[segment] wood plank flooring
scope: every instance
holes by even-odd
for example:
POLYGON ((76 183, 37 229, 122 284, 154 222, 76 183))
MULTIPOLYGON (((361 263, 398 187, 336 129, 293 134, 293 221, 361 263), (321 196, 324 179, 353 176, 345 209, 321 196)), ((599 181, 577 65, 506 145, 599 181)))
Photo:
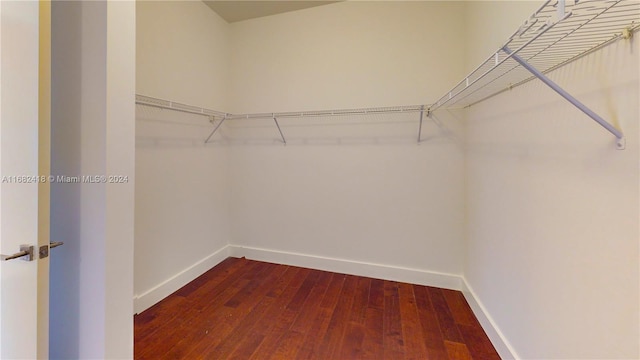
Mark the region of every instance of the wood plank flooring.
POLYGON ((248 260, 243 258, 229 258, 146 311, 135 316, 135 359, 412 359, 500 359, 460 292, 442 289, 248 260))

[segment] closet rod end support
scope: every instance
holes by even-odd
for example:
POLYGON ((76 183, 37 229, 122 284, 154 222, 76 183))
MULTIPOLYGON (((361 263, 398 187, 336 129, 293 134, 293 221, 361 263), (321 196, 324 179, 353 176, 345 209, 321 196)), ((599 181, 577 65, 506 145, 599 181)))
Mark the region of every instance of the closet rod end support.
POLYGON ((626 147, 626 139, 625 137, 621 137, 616 140, 616 149, 619 150, 624 150, 626 147))

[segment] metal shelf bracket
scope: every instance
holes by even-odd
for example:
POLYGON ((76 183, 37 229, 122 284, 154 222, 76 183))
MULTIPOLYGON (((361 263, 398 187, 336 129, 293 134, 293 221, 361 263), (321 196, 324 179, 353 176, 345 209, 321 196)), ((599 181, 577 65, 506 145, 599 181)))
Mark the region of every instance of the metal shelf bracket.
POLYGON ((605 120, 582 103, 550 79, 540 71, 531 65, 517 54, 513 52, 506 46, 501 49, 503 51, 527 70, 557 93, 600 125, 615 136, 617 139, 616 149, 621 150, 625 148, 624 136, 621 131, 605 120))
MULTIPOLYGON (((420 109, 419 123, 418 136, 417 142, 420 144, 422 140, 421 139, 422 128, 424 112, 424 105, 422 105, 420 109)), ((427 113, 427 116, 429 116, 429 113, 427 113)))
POLYGON ((226 116, 224 116, 221 120, 215 127, 213 130, 206 139, 205 142, 206 145, 209 141, 217 131, 224 122, 226 120, 226 116))
POLYGON ((282 139, 283 144, 286 145, 287 143, 282 131, 280 127, 276 117, 273 114, 273 119, 276 125, 282 139))

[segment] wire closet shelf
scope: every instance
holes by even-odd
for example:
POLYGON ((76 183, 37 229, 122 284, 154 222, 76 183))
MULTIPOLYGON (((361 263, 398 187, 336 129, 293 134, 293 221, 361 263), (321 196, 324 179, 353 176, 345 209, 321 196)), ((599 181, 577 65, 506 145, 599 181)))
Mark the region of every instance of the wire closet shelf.
POLYGON ((136 94, 136 104, 153 107, 178 111, 207 116, 212 116, 216 119, 223 118, 226 120, 255 119, 292 118, 317 117, 344 116, 367 115, 405 113, 418 113, 428 108, 428 105, 411 105, 399 106, 341 109, 310 111, 286 112, 234 114, 208 109, 157 98, 144 95, 136 94))
POLYGON ((440 108, 465 108, 536 78, 540 80, 616 137, 616 147, 620 150, 624 149, 626 144, 623 133, 617 128, 594 112, 550 79, 545 74, 607 45, 621 38, 630 39, 640 27, 640 0, 547 0, 508 40, 505 44, 471 73, 433 104, 428 111, 428 115, 440 108))
POLYGON ((177 111, 199 115, 208 116, 212 124, 218 121, 214 128, 205 141, 206 144, 213 136, 224 122, 228 121, 248 119, 266 119, 273 120, 280 134, 283 143, 286 144, 286 139, 277 119, 288 118, 331 117, 342 117, 395 114, 409 114, 413 113, 418 114, 419 124, 418 142, 422 142, 421 133, 423 118, 429 105, 413 105, 363 108, 323 110, 315 111, 293 112, 255 113, 233 114, 184 104, 162 99, 152 97, 144 95, 136 94, 136 104, 146 106, 177 111))
POLYGON ((429 105, 417 105, 293 112, 233 114, 184 104, 142 95, 136 95, 136 104, 208 116, 211 122, 217 124, 205 142, 209 141, 223 123, 228 120, 253 119, 273 119, 285 145, 286 141, 277 119, 282 118, 294 118, 419 113, 418 144, 422 141, 420 135, 424 115, 437 122, 434 112, 439 109, 455 109, 468 107, 534 79, 538 78, 616 137, 618 149, 624 149, 625 144, 622 132, 592 111, 548 78, 545 74, 622 38, 629 39, 640 29, 640 0, 547 0, 501 47, 472 72, 434 103, 429 105))
POLYGON ((194 106, 162 99, 152 97, 138 94, 136 94, 135 103, 141 105, 157 108, 170 110, 193 114, 206 116, 213 120, 220 118, 224 118, 230 114, 214 110, 194 106))
POLYGON ((507 40, 505 44, 466 77, 434 103, 429 110, 434 111, 440 108, 464 108, 485 100, 497 94, 530 81, 536 77, 516 60, 516 56, 544 74, 560 67, 623 37, 627 38, 640 28, 640 0, 574 0, 565 2, 561 0, 548 0, 507 40))

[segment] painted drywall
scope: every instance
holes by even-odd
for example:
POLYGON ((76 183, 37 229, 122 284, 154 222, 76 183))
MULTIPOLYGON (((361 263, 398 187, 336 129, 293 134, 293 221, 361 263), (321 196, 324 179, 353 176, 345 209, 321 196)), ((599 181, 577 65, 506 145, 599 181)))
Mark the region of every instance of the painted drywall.
POLYGON ((133 353, 133 329, 131 318, 134 313, 134 307, 131 298, 134 293, 134 246, 135 158, 131 155, 135 148, 135 105, 131 99, 135 97, 136 11, 134 2, 112 2, 107 4, 107 96, 106 105, 107 111, 105 131, 106 135, 106 174, 111 177, 106 187, 106 205, 107 209, 105 254, 107 271, 105 282, 107 309, 105 318, 108 319, 105 337, 105 358, 117 359, 131 357, 133 353))
POLYGON ((137 9, 136 68, 136 92, 141 94, 218 110, 225 110, 228 104, 229 69, 229 25, 200 1, 140 1, 135 4, 137 9))
MULTIPOLYGON (((639 86, 638 52, 640 41, 637 36, 632 42, 620 41, 549 74, 551 78, 601 115, 623 130, 627 137, 627 150, 616 150, 613 136, 538 81, 534 81, 471 107, 467 114, 467 176, 468 240, 464 275, 469 286, 512 348, 514 357, 526 359, 613 358, 639 358, 639 240, 638 108, 639 86)), ((478 59, 486 57, 497 44, 487 44, 488 39, 509 34, 492 35, 477 26, 503 20, 492 9, 517 5, 497 2, 475 4, 468 10, 469 24, 480 30, 470 33, 468 48, 485 54, 469 54, 469 58, 478 59)), ((522 3, 522 12, 529 11, 530 4, 522 3)))
MULTIPOLYGON (((232 228, 227 238, 237 253, 266 254, 286 261, 293 256, 375 266, 409 268, 427 273, 461 274, 516 356, 527 358, 637 357, 638 246, 637 131, 637 87, 637 49, 617 45, 552 74, 598 111, 618 119, 629 138, 625 152, 614 151, 612 137, 541 86, 532 83, 476 106, 467 113, 468 152, 463 154, 456 139, 462 137, 457 121, 465 114, 439 114, 450 133, 426 121, 421 145, 415 145, 417 116, 407 115, 389 118, 279 119, 288 146, 283 146, 273 120, 236 121, 216 137, 234 145, 214 163, 215 173, 195 166, 207 160, 187 151, 201 139, 200 129, 209 125, 191 118, 164 118, 165 127, 154 125, 158 115, 139 111, 138 132, 137 159, 149 185, 135 190, 147 198, 146 220, 135 219, 153 235, 199 228, 201 221, 175 226, 203 193, 194 180, 181 187, 184 173, 195 171, 199 178, 219 176, 228 167, 228 175, 212 182, 232 192, 219 198, 231 207, 228 214, 207 199, 212 220, 229 219, 232 228), (185 205, 178 211, 157 217, 162 225, 147 214, 174 209, 176 202, 185 205), (156 187, 157 175, 165 176, 167 183, 156 187), (161 192, 160 202, 150 201, 161 192), (192 195, 194 202, 180 202, 192 195)), ((535 2, 415 3, 349 2, 237 23, 229 26, 230 63, 214 67, 214 71, 230 70, 227 102, 184 95, 178 76, 147 94, 235 112, 262 112, 340 108, 423 103, 437 98, 480 60, 490 55, 540 3, 535 2)), ((173 251, 182 251, 171 236, 152 245, 168 246, 154 254, 166 260, 173 251)), ((147 283, 153 287, 185 273, 176 267, 147 283)), ((197 258, 184 257, 184 266, 194 268, 210 255, 206 250, 197 258)), ((222 245, 214 231, 208 235, 212 251, 222 245)), ((164 271, 165 264, 148 272, 149 279, 164 271)), ((163 263, 149 255, 143 264, 163 263)), ((157 76, 148 76, 146 82, 158 81, 157 76)), ((155 75, 170 68, 160 66, 155 75)), ((159 55, 172 51, 169 45, 159 55)), ((147 247, 135 253, 156 250, 147 247)))
POLYGON ((537 10, 542 6, 543 1, 507 1, 467 0, 465 8, 465 25, 468 31, 468 35, 464 44, 465 50, 466 75, 472 71, 496 51, 503 46, 509 37, 514 34, 525 21, 537 10))
POLYGON ((459 45, 464 35, 464 28, 461 24, 465 5, 461 2, 344 2, 288 13, 235 23, 231 25, 231 41, 232 53, 231 112, 268 112, 417 104, 429 102, 441 95, 442 87, 463 75, 464 47, 459 45))
MULTIPOLYGON (((278 260, 325 259, 327 264, 350 262, 395 268, 407 268, 425 273, 461 274, 463 247, 463 154, 456 138, 457 120, 446 116, 448 131, 444 131, 425 117, 421 145, 417 144, 419 113, 396 116, 380 116, 286 119, 278 120, 287 141, 284 147, 273 119, 231 121, 227 133, 230 144, 232 240, 237 248, 247 247, 262 254, 290 254, 278 260)), ((346 2, 231 24, 231 107, 233 112, 260 112, 331 109, 377 106, 419 104, 435 98, 442 89, 464 74, 464 49, 459 45, 465 35, 460 25, 464 12, 464 4, 437 2, 346 2)))
POLYGON ((134 145, 134 112, 135 6, 130 2, 54 2, 52 6, 52 110, 51 171, 53 176, 126 176, 127 182, 81 182, 67 183, 58 180, 51 184, 51 239, 65 242, 65 246, 51 250, 50 327, 50 358, 130 358, 133 354, 132 298, 133 294, 133 231, 134 145))
MULTIPOLYGON (((227 149, 216 144, 205 146, 204 141, 213 128, 207 117, 140 106, 136 106, 136 115, 135 268, 136 313, 141 311, 179 288, 215 264, 218 258, 216 253, 230 242, 229 209, 229 184, 227 166, 227 149)), ((203 3, 198 1, 168 2, 138 1, 137 6, 137 28, 136 89, 137 93, 203 107, 223 110, 227 107, 229 26, 203 3)))

